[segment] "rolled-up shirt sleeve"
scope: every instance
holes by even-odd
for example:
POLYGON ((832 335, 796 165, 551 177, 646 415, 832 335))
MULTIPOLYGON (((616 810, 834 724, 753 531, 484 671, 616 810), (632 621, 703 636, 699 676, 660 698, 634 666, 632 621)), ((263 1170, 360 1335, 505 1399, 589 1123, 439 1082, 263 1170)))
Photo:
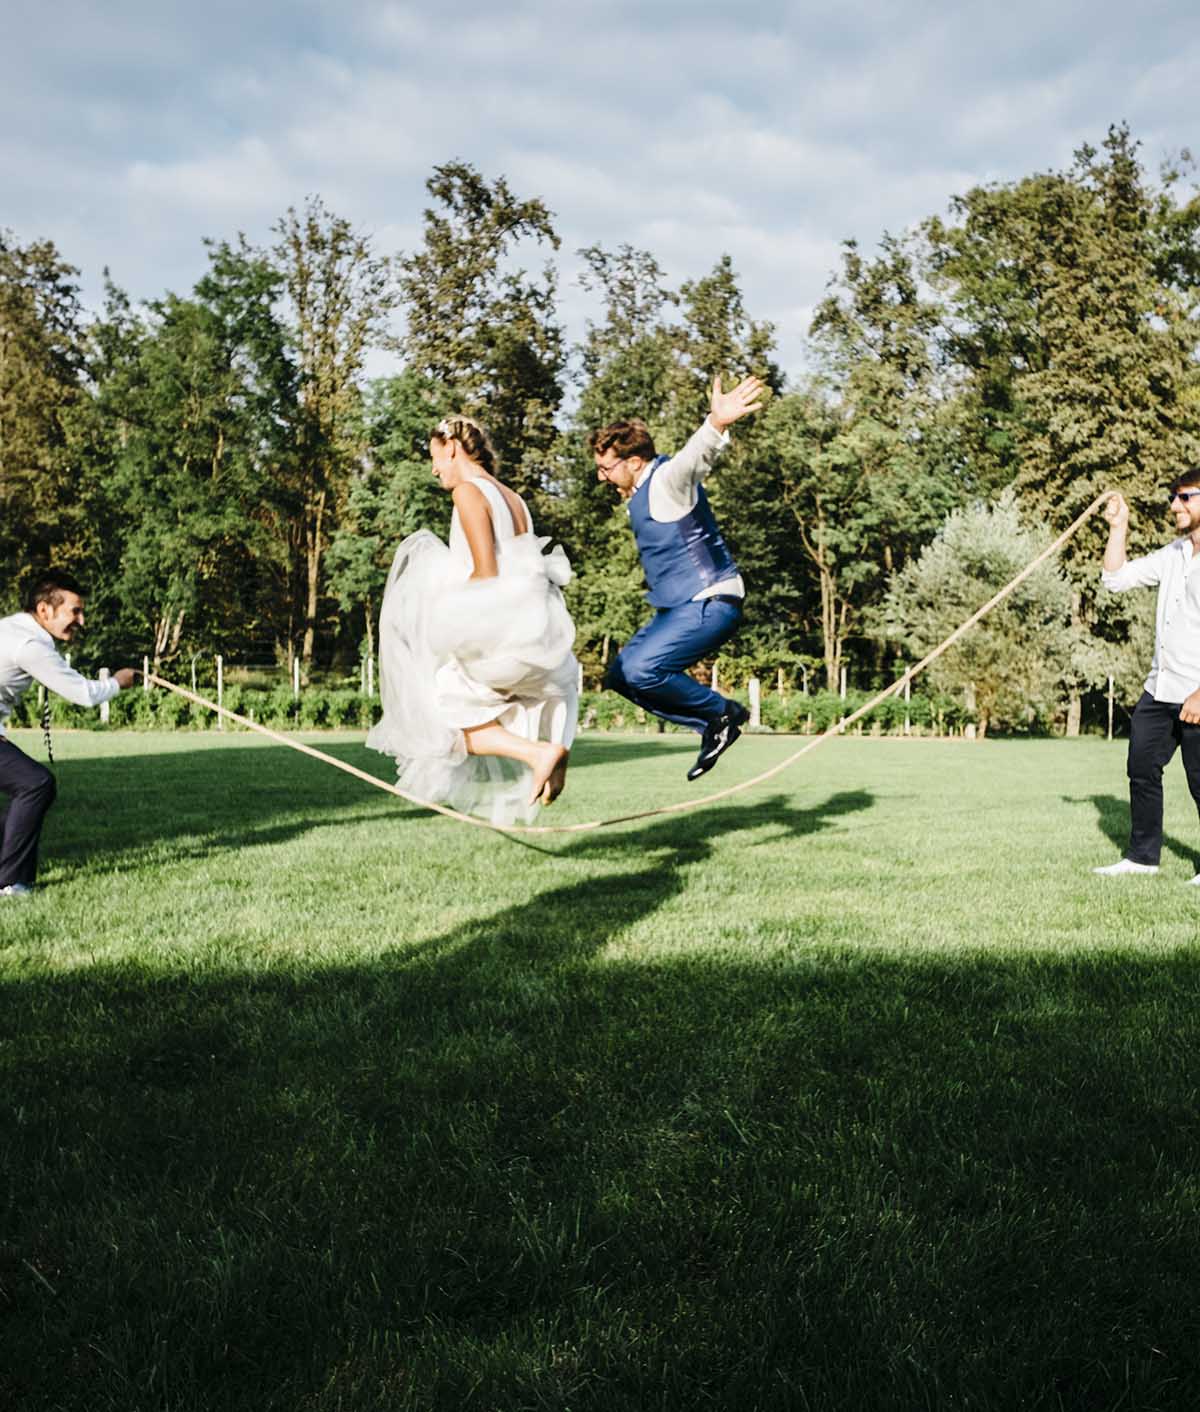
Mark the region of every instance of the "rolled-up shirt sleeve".
POLYGON ((69 666, 50 644, 31 639, 21 644, 14 656, 15 664, 35 680, 72 703, 84 707, 93 707, 111 699, 119 693, 120 687, 114 678, 104 681, 88 679, 69 666))
POLYGON ((1108 591, 1119 592, 1135 588, 1156 586, 1161 582, 1164 566, 1164 556, 1171 551, 1172 546, 1165 546, 1151 554, 1130 560, 1114 571, 1102 570, 1101 583, 1108 591))

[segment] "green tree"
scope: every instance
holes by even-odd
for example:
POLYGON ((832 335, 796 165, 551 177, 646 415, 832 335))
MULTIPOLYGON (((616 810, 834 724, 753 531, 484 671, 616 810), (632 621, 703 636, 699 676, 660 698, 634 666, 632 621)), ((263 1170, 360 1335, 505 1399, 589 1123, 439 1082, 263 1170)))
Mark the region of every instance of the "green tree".
POLYGON ((109 431, 109 462, 105 480, 106 518, 119 542, 104 575, 110 625, 119 622, 159 666, 179 651, 187 624, 195 645, 220 646, 255 623, 255 561, 270 554, 271 538, 262 510, 269 502, 276 459, 285 453, 295 409, 295 379, 286 358, 284 332, 273 311, 280 279, 263 260, 223 245, 210 248, 210 268, 189 300, 170 294, 134 315, 124 294, 109 286, 105 314, 92 329, 97 408, 109 431))
POLYGON ((890 576, 927 542, 962 492, 944 431, 945 401, 933 358, 933 342, 942 317, 940 307, 925 295, 915 254, 906 243, 885 235, 876 258, 863 258, 854 242, 844 244, 842 267, 814 316, 812 329, 824 375, 768 423, 780 459, 779 478, 804 551, 818 581, 823 656, 829 689, 837 686, 849 638, 862 634, 868 610, 878 601, 890 576))
POLYGON ((410 370, 397 377, 378 379, 369 386, 364 411, 366 452, 352 472, 343 518, 326 554, 329 588, 344 612, 362 611, 368 655, 375 652, 375 622, 392 557, 399 541, 422 527, 446 534, 451 502, 430 473, 426 440, 435 421, 431 390, 418 374, 410 370))
POLYGON ((272 252, 287 300, 289 326, 299 380, 294 457, 287 462, 288 494, 299 509, 289 531, 292 560, 302 568, 303 594, 299 615, 302 626, 301 659, 310 667, 320 623, 324 556, 349 489, 351 470, 363 452, 361 406, 363 369, 368 350, 387 341, 387 322, 396 299, 389 260, 374 255, 369 239, 312 197, 300 213, 291 207, 274 228, 279 238, 272 252))
POLYGON ((450 163, 436 168, 425 185, 436 205, 425 209, 423 247, 399 259, 399 286, 407 324, 403 342, 408 365, 445 399, 446 408, 477 416, 488 428, 512 488, 536 502, 554 481, 554 453, 558 438, 555 417, 562 399, 565 350, 561 328, 556 321, 557 282, 554 267, 547 262, 538 278, 513 265, 522 242, 559 246, 549 210, 540 199, 518 200, 502 176, 489 184, 470 164, 450 163))
POLYGON ((86 530, 80 521, 71 451, 72 421, 86 401, 84 382, 85 336, 75 268, 63 259, 51 241, 35 241, 22 247, 11 233, 0 231, 0 565, 10 589, 29 568, 57 556, 60 560, 75 559, 86 530))
MULTIPOLYGON (((1196 362, 1196 244, 1200 229, 1200 202, 1176 200, 1172 188, 1178 174, 1168 172, 1157 190, 1146 178, 1127 127, 1112 128, 1101 150, 1082 146, 1069 170, 1036 175, 1011 185, 975 189, 954 203, 954 224, 929 223, 936 275, 954 314, 947 355, 965 370, 962 434, 979 485, 994 487, 1011 479, 1029 510, 1052 528, 1061 529, 1107 486, 1123 490, 1146 527, 1157 520, 1162 489, 1176 471, 1200 456, 1200 415, 1196 362)), ((1097 565, 1103 531, 1091 526, 1066 547, 1063 562, 1075 588, 1075 623, 1112 637, 1124 630, 1124 609, 1097 603, 1097 565)), ((1068 732, 1079 731, 1082 689, 1092 683, 1087 660, 1081 657, 1068 713, 1068 732)))
MULTIPOLYGON (((774 325, 750 318, 731 257, 722 255, 707 276, 682 284, 678 297, 682 318, 673 330, 674 356, 668 391, 669 401, 658 414, 656 429, 662 429, 666 446, 681 447, 707 414, 712 379, 720 375, 728 387, 751 375, 758 376, 773 393, 782 390, 783 374, 774 360, 774 325)), ((741 430, 752 434, 753 422, 741 430)))
POLYGON ((617 420, 636 418, 659 430, 668 403, 674 355, 674 335, 664 316, 678 297, 666 287, 662 270, 653 255, 626 244, 613 253, 596 244, 578 252, 585 266, 578 280, 583 289, 601 298, 603 317, 588 323, 584 339, 576 351, 579 393, 570 433, 561 448, 560 478, 565 492, 559 534, 580 562, 596 548, 613 514, 613 489, 598 481, 587 442, 590 431, 617 420))
MULTIPOLYGON (((1071 626, 1071 586, 1059 567, 1048 561, 927 669, 929 680, 938 690, 963 693, 968 707, 975 710, 981 736, 994 726, 1022 729, 1053 716, 1063 696, 1063 685, 1079 646, 1071 626)), ((1015 497, 1010 489, 991 507, 978 503, 953 511, 931 543, 894 576, 878 614, 882 630, 914 659, 923 657, 1013 578, 1044 548, 1039 536, 1022 525, 1015 497)))

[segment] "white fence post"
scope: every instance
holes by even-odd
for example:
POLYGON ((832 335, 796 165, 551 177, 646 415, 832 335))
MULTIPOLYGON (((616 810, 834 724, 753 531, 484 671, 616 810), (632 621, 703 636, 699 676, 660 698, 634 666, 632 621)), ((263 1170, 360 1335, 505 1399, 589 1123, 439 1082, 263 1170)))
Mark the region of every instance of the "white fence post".
POLYGON ((1110 674, 1107 680, 1108 689, 1107 692, 1107 705, 1108 709, 1107 724, 1107 738, 1110 742, 1113 738, 1114 698, 1114 677, 1110 674))
MULTIPOLYGON (((911 734, 910 699, 911 697, 911 678, 905 681, 904 688, 905 713, 904 734, 907 736, 911 734)), ((903 664, 901 664, 903 670, 903 664)))
POLYGON ((143 680, 143 689, 144 693, 149 693, 151 689, 149 678, 149 659, 148 655, 143 655, 143 662, 142 676, 143 680))
MULTIPOLYGON (((223 706, 223 658, 222 654, 217 654, 215 659, 216 669, 216 701, 218 706, 223 706)), ((224 716, 218 713, 217 728, 222 732, 225 727, 224 716)))
MULTIPOLYGON (((108 724, 110 719, 110 705, 109 701, 104 701, 99 706, 100 719, 103 724, 108 724)), ((98 674, 99 680, 103 683, 107 682, 111 676, 108 668, 101 668, 98 674)))
POLYGON ((300 694, 300 659, 296 655, 293 659, 293 694, 294 698, 298 698, 300 694))
POLYGON ((748 684, 748 688, 750 711, 750 726, 756 728, 761 726, 761 686, 758 677, 750 677, 748 684))
POLYGON ((777 668, 777 694, 781 702, 785 696, 785 681, 783 668, 781 666, 777 668))
POLYGON ((808 671, 806 666, 801 665, 802 681, 802 694, 806 696, 809 694, 808 681, 808 671))
POLYGON ((842 665, 840 680, 840 695, 843 702, 847 697, 848 682, 847 673, 847 668, 842 665))

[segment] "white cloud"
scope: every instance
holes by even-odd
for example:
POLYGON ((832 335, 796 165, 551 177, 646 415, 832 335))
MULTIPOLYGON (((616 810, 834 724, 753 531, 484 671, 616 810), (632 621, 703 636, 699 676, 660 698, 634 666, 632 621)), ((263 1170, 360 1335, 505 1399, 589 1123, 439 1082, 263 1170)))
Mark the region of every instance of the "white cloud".
POLYGON ((126 172, 125 185, 129 200, 146 212, 154 209, 210 213, 213 220, 222 221, 231 213, 238 216, 252 210, 277 210, 291 198, 291 180, 269 142, 253 135, 236 141, 227 151, 198 159, 164 163, 134 161, 126 172))
POLYGON ((267 238, 273 219, 314 192, 389 250, 419 241, 425 179, 434 165, 458 157, 548 203, 562 232, 563 314, 577 336, 590 303, 572 284, 579 245, 630 243, 652 249, 675 282, 705 273, 726 250, 742 277, 751 314, 777 322, 784 364, 802 362, 804 329, 847 236, 871 248, 883 230, 902 230, 972 185, 1063 164, 1081 140, 1100 141, 1110 123, 1128 117, 1151 163, 1168 150, 1199 143, 1192 90, 1200 49, 1185 0, 1150 0, 1137 12, 1114 0, 997 6, 851 0, 836 8, 769 0, 747 15, 716 0, 527 0, 500 8, 477 0, 449 0, 438 8, 368 0, 216 0, 203 8, 68 0, 54 11, 22 6, 7 28, 20 55, 0 96, 0 174, 6 199, 0 219, 25 239, 49 234, 95 288, 103 263, 138 297, 189 286, 205 265, 201 236, 267 238))

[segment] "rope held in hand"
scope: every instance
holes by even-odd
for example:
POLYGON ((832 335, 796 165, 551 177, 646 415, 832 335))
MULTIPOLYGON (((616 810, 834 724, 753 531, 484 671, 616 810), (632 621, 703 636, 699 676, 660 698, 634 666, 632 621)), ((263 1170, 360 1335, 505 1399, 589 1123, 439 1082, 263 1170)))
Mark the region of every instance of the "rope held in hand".
POLYGON ((47 757, 50 764, 54 764, 51 730, 51 706, 48 692, 43 699, 40 717, 40 725, 42 730, 47 757))
POLYGON ((500 825, 408 794, 395 785, 313 747, 268 728, 151 673, 148 681, 232 720, 246 728, 321 761, 408 802, 466 824, 505 833, 530 834, 577 833, 707 806, 756 786, 784 771, 806 754, 847 729, 905 686, 953 645, 1006 598, 1075 535, 1112 493, 1104 491, 1039 555, 941 643, 884 690, 774 766, 745 781, 705 796, 611 818, 564 825, 500 825))

